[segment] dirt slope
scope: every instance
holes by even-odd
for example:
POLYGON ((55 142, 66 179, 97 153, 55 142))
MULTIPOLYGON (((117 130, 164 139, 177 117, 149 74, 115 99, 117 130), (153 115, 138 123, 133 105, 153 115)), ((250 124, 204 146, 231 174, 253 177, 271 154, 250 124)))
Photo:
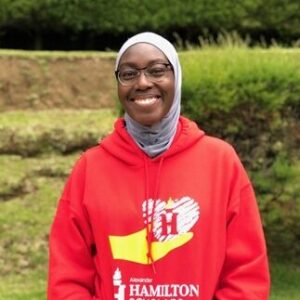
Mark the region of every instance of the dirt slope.
POLYGON ((61 108, 101 108, 114 106, 116 100, 115 85, 115 80, 113 72, 114 58, 110 57, 86 56, 87 57, 65 56, 61 57, 51 56, 30 56, 26 57, 3 55, 0 54, 0 111, 19 109, 38 109, 61 108))

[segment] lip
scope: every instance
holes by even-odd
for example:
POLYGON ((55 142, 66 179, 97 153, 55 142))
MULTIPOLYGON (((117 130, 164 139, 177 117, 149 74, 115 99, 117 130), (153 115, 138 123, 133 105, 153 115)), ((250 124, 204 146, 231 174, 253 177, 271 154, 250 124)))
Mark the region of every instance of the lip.
POLYGON ((151 97, 153 98, 139 99, 135 99, 134 102, 135 104, 146 107, 146 106, 150 106, 153 105, 159 101, 159 98, 157 97, 151 97))
POLYGON ((151 107, 155 105, 161 100, 161 96, 157 94, 139 94, 130 97, 129 100, 130 101, 136 105, 142 108, 146 108, 151 107))
POLYGON ((161 98, 161 96, 158 92, 157 94, 152 93, 150 94, 139 94, 131 95, 127 98, 131 101, 137 101, 141 100, 155 98, 159 98, 157 99, 161 98))

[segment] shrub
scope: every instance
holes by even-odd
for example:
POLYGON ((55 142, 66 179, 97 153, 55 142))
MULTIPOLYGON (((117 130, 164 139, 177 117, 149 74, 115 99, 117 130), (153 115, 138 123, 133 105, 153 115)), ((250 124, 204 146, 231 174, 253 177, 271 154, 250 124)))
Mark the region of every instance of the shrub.
POLYGON ((299 149, 300 141, 300 68, 299 59, 300 53, 275 49, 271 51, 257 50, 252 50, 245 48, 227 47, 222 50, 210 48, 202 51, 195 51, 191 53, 182 53, 181 58, 183 66, 183 112, 198 123, 207 133, 223 138, 233 144, 253 179, 263 217, 266 232, 271 253, 276 256, 290 254, 294 257, 300 254, 299 240, 300 208, 299 188, 300 170, 298 162, 300 157, 299 149))

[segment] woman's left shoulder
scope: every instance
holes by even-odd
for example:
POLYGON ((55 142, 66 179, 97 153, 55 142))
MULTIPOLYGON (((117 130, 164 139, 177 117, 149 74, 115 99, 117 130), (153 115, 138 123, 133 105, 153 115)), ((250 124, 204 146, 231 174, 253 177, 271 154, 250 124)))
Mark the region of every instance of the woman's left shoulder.
POLYGON ((208 151, 213 151, 211 152, 217 153, 235 156, 237 155, 235 149, 232 144, 231 145, 228 141, 221 139, 220 138, 208 135, 205 135, 202 139, 201 143, 202 143, 201 147, 206 147, 208 151))

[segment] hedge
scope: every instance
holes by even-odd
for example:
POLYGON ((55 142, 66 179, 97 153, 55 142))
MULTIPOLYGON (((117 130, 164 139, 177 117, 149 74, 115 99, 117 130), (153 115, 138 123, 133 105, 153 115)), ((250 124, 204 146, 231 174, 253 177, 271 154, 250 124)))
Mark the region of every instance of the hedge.
POLYGON ((300 254, 300 184, 300 52, 295 50, 274 49, 266 51, 261 49, 253 50, 246 48, 227 47, 221 50, 217 48, 183 53, 181 57, 184 71, 183 90, 183 112, 188 116, 193 119, 208 133, 222 138, 234 145, 251 176, 255 186, 263 219, 270 250, 274 256, 295 257, 300 254))

